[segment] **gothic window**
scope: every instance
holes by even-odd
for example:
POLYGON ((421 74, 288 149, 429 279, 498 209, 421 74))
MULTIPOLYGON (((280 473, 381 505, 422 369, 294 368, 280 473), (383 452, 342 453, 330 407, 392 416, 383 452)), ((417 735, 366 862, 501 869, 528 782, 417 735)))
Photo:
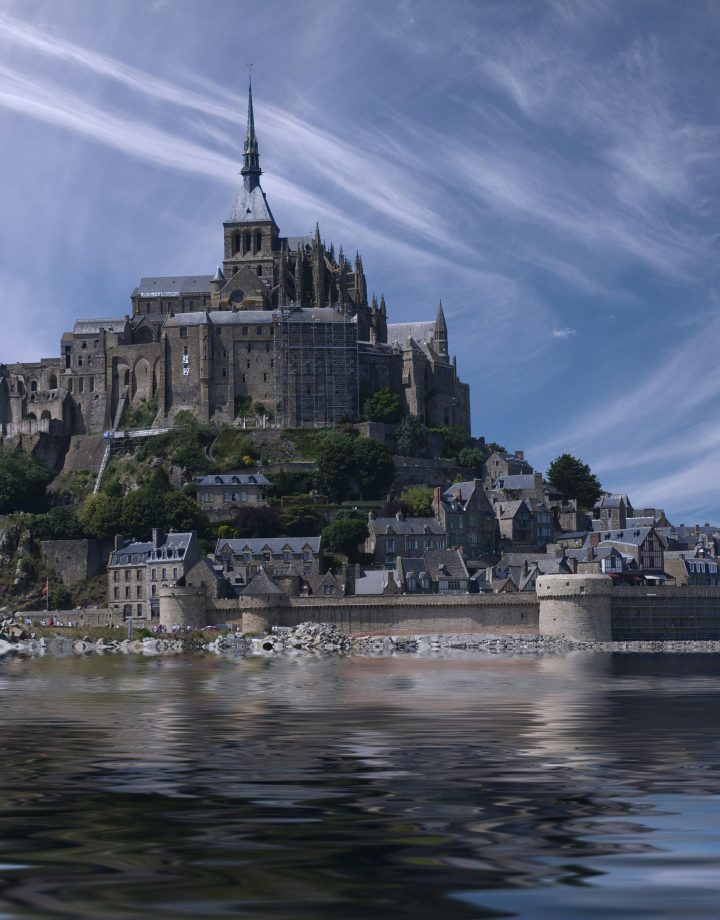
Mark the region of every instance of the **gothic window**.
POLYGON ((249 231, 246 231, 243 237, 243 255, 244 255, 250 252, 251 244, 251 235, 249 231))
POLYGON ((83 394, 84 390, 84 378, 80 377, 78 381, 78 392, 83 394))
POLYGON ((261 250, 262 242, 262 234, 259 230, 255 234, 255 251, 256 253, 261 250))
POLYGON ((258 276, 262 276, 263 270, 261 265, 258 265, 256 270, 258 276))
POLYGON ((239 252, 241 247, 241 235, 237 232, 233 237, 233 254, 239 252))
POLYGON ((55 374, 50 374, 48 381, 48 386, 50 390, 55 390, 58 386, 57 378, 55 374))
POLYGON ((31 380, 30 385, 30 391, 34 393, 37 392, 38 385, 36 380, 31 380))

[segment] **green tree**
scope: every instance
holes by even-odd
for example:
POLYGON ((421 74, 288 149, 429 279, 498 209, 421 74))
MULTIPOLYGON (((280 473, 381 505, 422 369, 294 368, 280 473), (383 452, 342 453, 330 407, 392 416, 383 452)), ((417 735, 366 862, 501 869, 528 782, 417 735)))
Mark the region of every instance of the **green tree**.
POLYGON ((459 426, 451 426, 433 429, 433 432, 442 435, 443 441, 442 456, 447 457, 457 457, 460 451, 470 445, 470 436, 465 429, 459 426))
POLYGON ((112 537, 121 530, 121 517, 122 503, 120 499, 101 493, 88 496, 84 501, 77 514, 78 521, 83 532, 86 536, 98 539, 106 539, 112 537))
POLYGON ((420 486, 416 486, 404 490, 399 497, 399 502, 407 515, 413 517, 429 517, 433 515, 433 492, 432 488, 420 486))
POLYGON ((74 604, 74 600, 72 592, 66 586, 61 584, 55 587, 50 594, 49 603, 51 608, 57 610, 69 610, 73 608, 74 604))
POLYGON ((238 532, 236 528, 226 524, 223 524, 218 527, 217 532, 217 537, 220 539, 235 539, 239 536, 238 532))
POLYGON ((323 548, 326 552, 335 553, 341 553, 347 556, 352 562, 358 558, 360 544, 368 537, 368 529, 366 521, 357 518, 343 518, 335 521, 322 530, 323 548))
POLYGON ((384 388, 374 392, 365 402, 363 408, 363 416, 366 420, 391 424, 399 422, 403 414, 399 396, 388 388, 384 388))
POLYGON ((465 447, 458 452, 457 459, 458 464, 462 466, 474 469, 476 473, 480 472, 483 466, 485 455, 483 451, 476 447, 465 447))
POLYGON ((281 531, 279 516, 277 508, 271 506, 255 505, 246 505, 239 508, 234 516, 233 523, 239 538, 270 537, 279 535, 281 531))
POLYGON ((48 513, 34 516, 30 525, 33 536, 42 540, 67 540, 78 539, 83 536, 83 530, 74 511, 70 508, 63 506, 52 508, 48 513))
POLYGON ((569 453, 565 453, 554 459, 548 467, 546 478, 550 484, 570 498, 576 498, 581 509, 590 509, 598 499, 602 491, 601 484, 588 465, 569 453))
POLYGON ((366 500, 378 499, 385 495, 391 488, 395 478, 395 467, 392 455, 386 448, 374 441, 361 438, 354 438, 354 450, 355 474, 359 487, 360 497, 366 500))
POLYGON ((197 417, 195 415, 191 410, 184 409, 177 412, 174 418, 174 427, 196 427, 198 423, 197 417))
POLYGON ((167 492, 164 498, 164 514, 163 527, 179 532, 187 532, 194 531, 198 533, 203 533, 208 530, 210 525, 207 516, 200 508, 196 501, 181 492, 167 492))
POLYGON ((323 518, 312 505, 290 505, 282 509, 280 513, 280 524, 283 534, 290 536, 315 536, 321 533, 323 525, 323 518))
POLYGON ((316 453, 316 470, 315 479, 318 490, 334 501, 339 501, 351 494, 355 472, 354 443, 355 439, 351 436, 337 433, 328 433, 323 439, 316 453))
POLYGON ((405 456, 424 456, 427 448, 427 430, 424 424, 415 415, 407 415, 402 419, 397 428, 396 439, 398 454, 405 456))
POLYGON ((42 512, 46 504, 46 488, 51 479, 51 473, 45 465, 24 452, 0 449, 0 513, 4 514, 21 511, 32 512, 42 512))

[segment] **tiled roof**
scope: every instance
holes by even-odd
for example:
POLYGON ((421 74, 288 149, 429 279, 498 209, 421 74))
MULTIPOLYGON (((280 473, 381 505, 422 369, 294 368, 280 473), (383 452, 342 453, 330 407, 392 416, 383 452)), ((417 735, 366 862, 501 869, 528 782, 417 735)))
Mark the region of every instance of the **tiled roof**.
POLYGON ((126 319, 97 319, 77 320, 73 329, 73 334, 97 334, 104 329, 111 332, 121 332, 125 329, 126 323, 126 319))
POLYGON ((196 482, 198 486, 204 486, 249 485, 269 486, 270 484, 266 477, 259 473, 230 473, 226 474, 209 475, 197 478, 196 482))
POLYGON ((124 566, 144 564, 147 560, 153 548, 153 544, 149 542, 134 542, 112 552, 110 562, 110 566, 124 566))
POLYGON ((212 275, 196 275, 194 276, 154 276, 141 278, 138 286, 133 292, 133 296, 148 297, 160 296, 165 297, 175 297, 181 294, 210 294, 212 275))
POLYGON ((287 546, 294 555, 301 554, 306 546, 314 554, 320 553, 321 537, 315 536, 313 537, 291 537, 235 539, 228 539, 222 538, 217 541, 215 552, 215 557, 220 556, 224 547, 228 547, 234 555, 238 556, 247 551, 259 556, 267 547, 273 555, 281 555, 287 546))
POLYGON ((425 321, 410 323, 388 324, 387 329, 387 342, 391 344, 395 342, 403 346, 409 339, 413 339, 416 343, 428 343, 434 341, 435 331, 435 321, 425 321))
POLYGON ((270 578, 264 568, 261 566, 256 574, 242 592, 242 596, 254 596, 279 595, 283 593, 276 583, 270 578))
POLYGON ((368 523, 370 530, 377 534, 394 534, 398 535, 415 534, 421 535, 427 533, 435 535, 445 535, 445 527, 434 518, 428 517, 403 519, 399 521, 395 516, 387 518, 371 518, 368 523))

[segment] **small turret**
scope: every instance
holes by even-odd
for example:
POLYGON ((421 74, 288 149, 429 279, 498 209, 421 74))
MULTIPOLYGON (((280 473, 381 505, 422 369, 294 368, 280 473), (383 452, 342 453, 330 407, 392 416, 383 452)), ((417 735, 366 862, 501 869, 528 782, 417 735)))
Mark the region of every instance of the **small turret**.
POLYGON ((434 340, 437 352, 444 357, 448 357, 448 347, 447 326, 441 301, 440 301, 436 318, 434 340))
POLYGON ((225 284, 226 280, 225 276, 220 265, 218 265, 214 276, 211 282, 211 291, 215 293, 219 292, 225 284))

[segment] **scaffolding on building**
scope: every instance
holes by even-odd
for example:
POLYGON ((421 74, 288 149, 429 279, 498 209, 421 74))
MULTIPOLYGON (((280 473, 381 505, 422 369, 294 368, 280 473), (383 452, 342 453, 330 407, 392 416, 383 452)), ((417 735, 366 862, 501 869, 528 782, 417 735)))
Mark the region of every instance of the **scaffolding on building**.
POLYGON ((359 377, 357 325, 353 317, 341 314, 326 318, 321 315, 326 311, 299 308, 291 305, 279 308, 273 315, 274 334, 273 339, 275 379, 275 396, 277 416, 283 426, 294 428, 325 427, 335 425, 344 420, 355 420, 359 415, 359 377))

